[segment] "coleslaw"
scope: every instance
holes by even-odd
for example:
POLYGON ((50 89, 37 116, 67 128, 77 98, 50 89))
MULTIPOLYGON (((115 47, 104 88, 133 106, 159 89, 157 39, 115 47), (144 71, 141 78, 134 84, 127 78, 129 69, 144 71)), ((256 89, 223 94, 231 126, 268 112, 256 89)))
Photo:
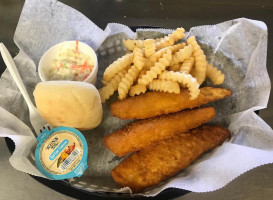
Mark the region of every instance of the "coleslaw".
POLYGON ((74 48, 63 46, 61 47, 58 55, 57 56, 52 62, 50 66, 44 70, 45 75, 47 76, 49 80, 64 80, 83 81, 89 76, 92 71, 94 67, 94 64, 90 56, 80 52, 79 47, 79 41, 77 40, 74 48))

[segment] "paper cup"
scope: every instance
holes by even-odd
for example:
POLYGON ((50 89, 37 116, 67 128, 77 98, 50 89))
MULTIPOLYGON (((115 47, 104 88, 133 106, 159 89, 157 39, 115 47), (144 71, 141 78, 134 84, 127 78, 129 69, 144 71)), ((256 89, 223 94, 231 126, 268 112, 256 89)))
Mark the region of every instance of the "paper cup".
MULTIPOLYGON (((48 81, 50 80, 48 76, 44 73, 44 69, 50 66, 52 61, 56 58, 60 51, 61 47, 74 48, 75 48, 76 41, 66 41, 57 44, 48 49, 44 54, 41 59, 38 66, 38 73, 42 81, 48 81)), ((94 64, 94 67, 92 71, 87 78, 83 80, 83 82, 92 83, 90 84, 95 84, 97 78, 98 64, 96 53, 94 51, 90 46, 82 42, 79 42, 79 51, 85 54, 90 56, 94 64)))

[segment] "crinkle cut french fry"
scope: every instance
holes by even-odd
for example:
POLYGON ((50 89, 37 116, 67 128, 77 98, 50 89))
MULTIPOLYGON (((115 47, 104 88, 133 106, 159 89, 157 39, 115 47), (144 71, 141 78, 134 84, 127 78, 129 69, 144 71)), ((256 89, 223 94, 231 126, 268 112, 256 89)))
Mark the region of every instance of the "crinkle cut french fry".
MULTIPOLYGON (((159 39, 158 40, 150 39, 148 40, 155 42, 156 50, 159 50, 165 47, 173 45, 177 40, 181 39, 185 36, 183 28, 178 28, 171 34, 169 34, 169 35, 159 39)), ((145 40, 136 40, 126 39, 128 40, 123 40, 123 43, 126 48, 131 51, 136 47, 143 48, 144 48, 144 41, 147 41, 145 40)))
POLYGON ((156 51, 157 51, 165 47, 173 45, 175 41, 174 42, 174 38, 170 33, 169 35, 164 37, 163 39, 158 42, 156 42, 156 51))
POLYGON ((180 71, 181 67, 181 63, 180 63, 173 65, 169 67, 168 68, 169 71, 174 71, 175 72, 180 71))
POLYGON ((194 57, 190 57, 190 58, 185 60, 182 65, 180 69, 180 72, 185 72, 183 73, 189 74, 191 70, 194 63, 194 57))
POLYGON ((161 73, 170 63, 172 56, 171 52, 169 49, 166 54, 164 54, 162 58, 160 58, 158 62, 154 63, 156 64, 150 68, 150 70, 146 72, 147 73, 140 78, 142 79, 138 79, 138 84, 147 85, 161 73))
POLYGON ((145 61, 144 67, 142 68, 150 69, 152 65, 153 67, 154 64, 154 62, 153 64, 149 58, 146 58, 145 61))
POLYGON ((122 100, 122 99, 126 98, 127 95, 131 86, 132 86, 134 82, 137 78, 139 74, 139 71, 135 65, 133 65, 128 71, 125 76, 121 81, 118 86, 118 94, 119 94, 118 98, 122 100))
POLYGON ((102 82, 106 87, 109 84, 111 79, 119 72, 127 67, 132 67, 130 69, 120 82, 118 87, 119 99, 127 98, 128 92, 131 97, 146 92, 147 88, 152 88, 156 86, 162 85, 164 81, 169 81, 177 83, 174 90, 177 92, 177 85, 183 88, 188 88, 190 100, 196 99, 200 92, 199 88, 207 76, 215 85, 223 83, 224 79, 224 74, 219 70, 211 65, 208 65, 205 54, 196 40, 194 36, 189 37, 186 43, 173 44, 186 36, 184 28, 178 28, 170 34, 162 38, 139 40, 123 40, 123 44, 127 49, 127 54, 115 61, 105 70, 102 82))
POLYGON ((150 57, 151 62, 153 63, 157 62, 159 58, 163 56, 163 54, 165 54, 167 50, 171 50, 172 53, 174 53, 185 47, 187 45, 184 43, 180 43, 172 46, 165 47, 161 49, 158 51, 157 51, 152 55, 150 57))
POLYGON ((196 41, 195 36, 192 36, 187 39, 187 44, 191 44, 193 46, 194 52, 193 50, 193 55, 195 59, 195 71, 194 76, 197 80, 200 85, 203 83, 206 77, 206 73, 207 65, 206 57, 200 47, 196 41))
POLYGON ((131 51, 133 51, 135 47, 142 48, 144 47, 143 40, 136 40, 126 39, 128 40, 123 40, 123 43, 126 48, 131 51))
POLYGON ((179 43, 175 45, 169 47, 172 52, 173 53, 174 53, 180 50, 181 49, 183 49, 186 45, 186 43, 182 42, 184 43, 179 43))
POLYGON ((175 42, 181 39, 185 36, 184 31, 186 31, 182 28, 177 28, 177 29, 167 36, 166 36, 160 40, 156 42, 156 49, 157 51, 165 47, 173 45, 175 42))
POLYGON ((129 66, 132 62, 133 57, 133 53, 129 54, 127 54, 119 58, 107 67, 104 73, 103 78, 104 81, 110 81, 112 77, 120 71, 124 69, 129 66))
POLYGON ((145 55, 147 58, 154 54, 155 52, 155 47, 156 49, 155 42, 155 41, 151 39, 146 39, 144 42, 145 55))
POLYGON ((111 82, 106 83, 106 84, 103 88, 99 89, 99 91, 102 103, 103 103, 113 95, 114 93, 118 88, 118 86, 121 80, 125 75, 127 72, 127 70, 125 69, 121 71, 114 76, 110 81, 111 82))
POLYGON ((206 67, 208 67, 207 70, 207 77, 212 81, 214 85, 218 85, 223 83, 225 78, 225 75, 219 70, 215 67, 212 66, 212 64, 210 64, 206 67))
POLYGON ((144 68, 140 71, 138 79, 141 79, 143 75, 145 75, 148 70, 149 72, 150 68, 145 68, 147 67, 144 68))
POLYGON ((135 85, 131 87, 129 92, 130 96, 133 96, 138 95, 142 93, 145 93, 147 89, 148 88, 144 85, 139 84, 135 85))
POLYGON ((174 32, 173 30, 172 36, 173 34, 174 40, 175 42, 181 39, 185 36, 184 32, 185 32, 184 28, 177 28, 174 32))
POLYGON ((189 89, 190 93, 190 99, 193 100, 197 98, 200 92, 199 85, 196 80, 197 79, 193 78, 190 74, 180 73, 182 72, 163 71, 159 76, 159 79, 162 80, 167 80, 175 82, 178 82, 184 85, 189 89))
POLYGON ((110 82, 103 80, 102 79, 102 84, 105 86, 110 82))
POLYGON ((183 61, 187 59, 192 55, 193 49, 192 45, 187 45, 189 46, 186 46, 182 49, 181 49, 173 55, 172 61, 171 61, 170 65, 178 64, 180 62, 185 62, 183 61))
POLYGON ((164 92, 179 94, 180 92, 180 88, 178 83, 173 81, 163 80, 153 80, 150 84, 149 82, 148 89, 150 90, 164 92))
POLYGON ((160 57, 162 57, 166 52, 168 48, 169 47, 164 47, 166 48, 160 49, 160 50, 155 52, 154 54, 150 56, 150 60, 152 63, 156 63, 160 57))
POLYGON ((138 70, 140 70, 144 67, 145 63, 145 59, 142 51, 140 48, 136 47, 133 52, 133 62, 135 66, 136 66, 138 70))

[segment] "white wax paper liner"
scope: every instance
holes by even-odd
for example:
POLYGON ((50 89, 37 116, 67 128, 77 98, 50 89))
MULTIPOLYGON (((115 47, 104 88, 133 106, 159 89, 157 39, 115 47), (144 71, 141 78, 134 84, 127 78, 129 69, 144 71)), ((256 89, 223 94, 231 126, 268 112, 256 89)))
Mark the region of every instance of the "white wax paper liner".
POLYGON ((33 163, 33 158, 31 158, 31 151, 33 152, 32 148, 36 148, 37 141, 29 127, 22 122, 17 118, 1 107, 0 108, 0 129, 1 137, 8 137, 12 139, 15 144, 15 150, 13 154, 13 156, 11 156, 9 160, 12 166, 16 169, 32 175, 43 177, 44 177, 36 167, 34 161, 33 163))
MULTIPOLYGON (((209 61, 218 67, 225 73, 226 77, 223 87, 231 88, 233 92, 232 97, 214 104, 217 111, 215 122, 229 124, 229 129, 234 135, 230 141, 204 155, 190 166, 177 175, 142 193, 146 196, 154 196, 164 189, 170 187, 185 189, 197 192, 204 192, 216 190, 224 186, 241 174, 255 167, 272 162, 273 138, 273 131, 254 111, 266 107, 268 101, 271 84, 266 69, 267 31, 266 25, 262 22, 242 18, 225 22, 217 25, 194 27, 190 29, 188 35, 195 35, 206 53, 209 61), (233 70, 230 66, 234 66, 233 70)), ((61 41, 78 39, 87 43, 95 49, 101 48, 96 52, 101 56, 100 77, 104 68, 116 57, 122 55, 123 51, 119 48, 113 49, 113 43, 120 46, 120 41, 115 41, 116 38, 134 38, 138 36, 142 38, 155 37, 164 33, 171 33, 170 29, 139 30, 138 34, 131 31, 127 26, 114 23, 108 24, 104 32, 79 12, 59 2, 48 0, 44 1, 32 0, 26 0, 16 31, 14 39, 21 51, 14 59, 28 91, 32 98, 32 92, 36 84, 40 81, 36 71, 36 67, 41 56, 49 47, 61 41)), ((0 80, 0 88, 2 92, 0 96, 0 104, 5 110, 0 108, 0 136, 5 137, 10 137, 15 141, 16 149, 10 160, 13 167, 21 171, 38 176, 42 176, 35 166, 29 153, 36 141, 29 128, 20 121, 21 120, 30 126, 27 106, 7 71, 5 71, 0 80), (19 119, 11 115, 16 115, 19 119)), ((128 189, 122 189, 106 187, 98 188, 90 177, 90 184, 95 186, 90 190, 128 192, 128 189)), ((117 126, 123 123, 105 113, 108 117, 105 124, 110 127, 112 122, 117 126)), ((109 152, 102 151, 108 155, 108 160, 112 156, 109 152)), ((101 165, 106 163, 102 160, 97 160, 101 165)), ((91 143, 94 138, 87 136, 91 143)), ((80 185, 80 180, 76 185, 80 185)), ((85 187, 89 184, 84 183, 85 187)))

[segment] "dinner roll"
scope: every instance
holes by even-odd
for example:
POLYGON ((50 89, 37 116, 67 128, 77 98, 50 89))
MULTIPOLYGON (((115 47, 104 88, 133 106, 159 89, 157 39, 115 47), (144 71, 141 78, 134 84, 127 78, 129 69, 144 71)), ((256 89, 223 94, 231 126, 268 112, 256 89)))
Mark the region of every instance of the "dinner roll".
POLYGON ((36 85, 34 92, 34 96, 37 108, 39 112, 45 121, 52 126, 56 127, 61 126, 73 127, 80 130, 84 130, 91 129, 97 127, 100 123, 102 119, 102 108, 100 96, 98 90, 91 84, 83 82, 69 81, 49 81, 45 82, 41 82, 36 85))

